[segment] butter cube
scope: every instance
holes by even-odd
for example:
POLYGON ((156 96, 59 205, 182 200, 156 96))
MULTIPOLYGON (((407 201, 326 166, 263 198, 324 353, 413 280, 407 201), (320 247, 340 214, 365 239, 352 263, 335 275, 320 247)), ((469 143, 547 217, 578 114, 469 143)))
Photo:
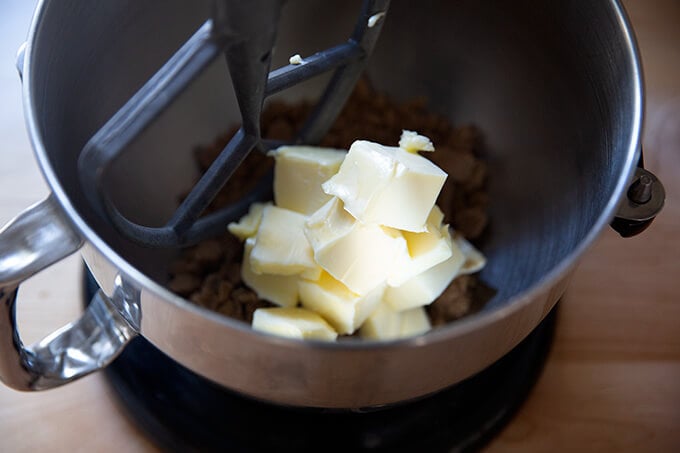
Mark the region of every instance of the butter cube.
POLYGON ((313 213, 332 197, 323 192, 321 185, 337 172, 346 155, 346 151, 327 148, 300 146, 285 146, 277 149, 273 154, 276 161, 274 177, 274 198, 277 206, 307 215, 313 213))
POLYGON ((271 203, 259 203, 255 202, 250 207, 248 213, 237 222, 228 223, 228 231, 243 241, 250 237, 255 236, 259 227, 262 217, 263 212, 265 207, 271 205, 271 203))
POLYGON ((299 283, 299 297, 303 306, 319 314, 327 320, 339 334, 352 334, 368 317, 375 309, 380 302, 384 291, 384 286, 378 287, 362 296, 352 292, 343 284, 324 271, 318 281, 309 281, 301 279, 299 283))
MULTIPOLYGON (((450 244, 451 256, 446 260, 415 276, 398 286, 387 286, 383 299, 393 310, 402 311, 430 304, 440 296, 458 274, 465 260, 464 255, 455 243, 450 244)), ((442 235, 449 239, 448 226, 444 226, 441 231, 442 235)))
POLYGON ((424 308, 420 307, 404 311, 395 311, 385 304, 381 304, 371 315, 360 328, 359 333, 362 338, 377 340, 386 340, 404 338, 422 334, 430 330, 431 325, 424 308))
POLYGON ((401 313, 393 310, 384 303, 379 305, 364 323, 359 330, 360 337, 365 338, 378 340, 383 339, 393 339, 398 338, 401 325, 401 313))
POLYGON ((408 253, 397 267, 395 271, 388 279, 389 286, 398 286, 419 274, 446 260, 452 255, 451 246, 451 238, 446 234, 442 234, 441 220, 444 218, 438 215, 442 212, 435 205, 429 217, 425 232, 419 233, 408 232, 404 231, 402 234, 407 243, 408 253))
POLYGON ((244 254, 241 269, 241 276, 245 284, 255 291, 259 298, 267 300, 277 305, 288 307, 292 307, 298 304, 298 276, 289 276, 265 274, 257 274, 252 271, 251 266, 251 255, 256 239, 251 237, 246 240, 244 247, 244 254))
POLYGON ((264 208, 262 217, 251 256, 252 271, 259 274, 293 275, 305 272, 318 273, 318 266, 314 261, 312 249, 304 234, 305 216, 296 212, 270 205, 264 208))
POLYGON ((307 220, 304 232, 314 252, 314 259, 328 273, 348 287, 351 291, 360 295, 364 295, 386 282, 387 278, 392 274, 396 264, 403 261, 408 252, 405 240, 399 231, 374 224, 361 224, 343 209, 342 201, 334 197, 307 220))
POLYGON ((431 330, 431 324, 428 316, 424 308, 421 307, 401 312, 402 314, 402 320, 399 334, 401 338, 419 335, 431 330))
POLYGON ((399 147, 409 152, 427 151, 431 152, 436 150, 435 149, 431 141, 428 137, 421 135, 416 132, 407 130, 403 130, 399 142, 399 147))
POLYGON ((343 201, 345 209, 357 219, 366 224, 373 223, 397 229, 415 232, 424 232, 426 221, 447 176, 446 173, 426 158, 397 147, 388 147, 372 142, 360 140, 353 143, 337 174, 323 184, 323 192, 337 197, 343 201))
POLYGON ((459 272, 461 274, 471 274, 480 271, 486 264, 486 257, 461 235, 454 232, 453 237, 453 242, 459 247, 465 258, 465 260, 459 272))
POLYGON ((315 313, 302 308, 260 308, 254 311, 252 327, 256 330, 284 337, 300 339, 313 339, 329 341, 333 341, 337 338, 337 334, 333 329, 322 317, 315 313))
POLYGON ((440 229, 443 225, 444 218, 444 214, 442 210, 435 204, 432 208, 428 216, 427 220, 427 224, 433 225, 440 229))

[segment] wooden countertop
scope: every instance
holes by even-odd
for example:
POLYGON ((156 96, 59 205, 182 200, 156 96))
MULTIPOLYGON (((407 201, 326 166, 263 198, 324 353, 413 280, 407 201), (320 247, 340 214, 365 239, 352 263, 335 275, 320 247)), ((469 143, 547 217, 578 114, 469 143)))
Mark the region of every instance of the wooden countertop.
MULTIPOLYGON (((642 54, 647 88, 645 134, 644 138, 646 165, 663 180, 667 193, 666 209, 645 234, 625 241, 609 230, 586 255, 561 305, 555 344, 544 372, 527 402, 509 425, 488 448, 488 452, 597 451, 680 451, 680 203, 680 47, 680 3, 672 0, 626 0, 626 5, 636 30, 642 54)), ((124 418, 101 375, 93 375, 59 389, 34 394, 14 392, 0 385, 0 451, 154 451, 154 447, 124 418)), ((24 127, 19 80, 14 69, 14 53, 26 35, 34 2, 23 0, 4 0, 0 6, 0 132, 3 142, 0 172, 0 223, 4 222, 48 193, 34 160, 24 127)), ((23 285, 18 315, 25 343, 36 341, 57 327, 76 318, 80 310, 80 259, 75 255, 23 285)))

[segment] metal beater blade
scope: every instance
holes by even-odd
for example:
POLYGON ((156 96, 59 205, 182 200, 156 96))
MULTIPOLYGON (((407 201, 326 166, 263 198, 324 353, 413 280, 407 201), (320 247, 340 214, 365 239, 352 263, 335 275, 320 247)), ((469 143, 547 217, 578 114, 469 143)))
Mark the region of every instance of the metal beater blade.
POLYGON ((83 191, 96 211, 111 222, 123 236, 147 247, 168 248, 190 245, 224 232, 226 224, 244 214, 252 202, 265 198, 270 194, 271 178, 263 181, 240 201, 214 213, 201 217, 204 211, 249 152, 256 148, 266 150, 270 145, 261 138, 260 117, 265 98, 330 70, 335 72, 315 108, 295 140, 295 144, 316 144, 325 135, 344 105, 364 68, 378 38, 390 0, 365 0, 354 30, 348 41, 305 58, 304 65, 288 65, 270 72, 270 65, 282 0, 214 0, 212 16, 194 34, 127 102, 85 145, 78 158, 78 171, 83 191), (121 158, 131 143, 170 106, 175 99, 221 54, 225 55, 242 119, 242 125, 167 222, 162 227, 151 227, 134 223, 121 213, 106 194, 104 183, 107 172, 115 160, 121 158))

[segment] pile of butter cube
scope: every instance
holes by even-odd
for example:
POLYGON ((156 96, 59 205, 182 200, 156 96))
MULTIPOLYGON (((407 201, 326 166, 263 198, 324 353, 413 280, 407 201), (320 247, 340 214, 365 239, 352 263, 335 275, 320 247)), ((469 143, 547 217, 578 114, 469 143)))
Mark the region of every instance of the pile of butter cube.
POLYGON ((432 329, 424 307, 439 297, 457 275, 479 271, 485 264, 484 256, 445 223, 443 214, 435 202, 448 175, 417 151, 435 151, 429 138, 410 131, 404 131, 397 148, 361 140, 355 141, 348 151, 316 147, 286 146, 275 150, 274 203, 255 203, 240 221, 229 225, 228 230, 245 242, 241 279, 262 298, 280 307, 256 309, 253 319, 253 329, 277 335, 302 339, 335 340, 337 336, 357 333, 363 338, 385 340, 418 335, 432 329))

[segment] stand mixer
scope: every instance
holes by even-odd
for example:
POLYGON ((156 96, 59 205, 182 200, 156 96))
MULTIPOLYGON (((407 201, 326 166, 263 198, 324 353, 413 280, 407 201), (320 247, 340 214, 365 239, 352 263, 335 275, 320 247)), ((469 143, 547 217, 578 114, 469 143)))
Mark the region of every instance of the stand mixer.
MULTIPOLYGON (((210 25, 200 29, 188 43, 205 43, 192 49, 200 49, 195 54, 178 52, 164 68, 173 68, 175 63, 182 67, 168 71, 167 85, 159 84, 164 89, 154 90, 155 82, 149 82, 131 101, 114 89, 113 104, 125 105, 119 112, 131 111, 112 115, 96 112, 96 118, 68 138, 69 130, 57 124, 57 118, 69 121, 82 112, 87 113, 87 103, 76 104, 79 108, 61 109, 62 115, 53 113, 66 102, 78 101, 65 77, 46 77, 48 61, 61 61, 49 53, 45 41, 46 31, 57 29, 67 15, 60 13, 54 3, 45 2, 42 6, 32 32, 25 65, 22 66, 26 80, 28 119, 37 154, 55 194, 48 205, 63 222, 63 230, 73 229, 75 237, 84 238, 87 245, 82 251, 102 290, 99 296, 95 297, 86 316, 105 313, 100 317, 90 317, 97 322, 112 322, 109 314, 123 311, 128 318, 114 318, 114 323, 128 323, 130 337, 124 337, 123 345, 139 332, 149 339, 151 343, 211 381, 251 396, 284 404, 296 404, 323 407, 361 407, 368 398, 377 405, 402 401, 425 395, 461 381, 479 371, 507 352, 537 326, 564 290, 573 262, 598 231, 612 219, 621 194, 628 193, 639 199, 631 201, 642 206, 644 199, 658 199, 659 190, 627 190, 636 180, 633 173, 639 154, 637 146, 639 131, 640 88, 635 50, 631 42, 625 18, 615 2, 592 9, 583 7, 594 17, 605 17, 609 26, 602 28, 602 34, 611 38, 612 42, 601 43, 603 54, 611 54, 617 63, 618 72, 615 78, 600 66, 595 66, 602 71, 602 84, 582 87, 578 78, 570 97, 584 102, 580 109, 588 113, 583 116, 589 120, 593 117, 602 119, 601 129, 608 131, 606 139, 599 140, 598 127, 590 129, 586 121, 576 124, 581 135, 566 137, 573 141, 574 159, 567 157, 561 162, 559 155, 567 155, 556 140, 554 155, 546 146, 548 157, 541 158, 538 154, 516 152, 513 158, 508 159, 509 152, 495 154, 492 159, 512 169, 525 167, 531 169, 538 167, 535 157, 542 165, 543 172, 551 175, 554 168, 564 169, 564 176, 574 175, 579 184, 549 194, 557 201, 554 205, 547 203, 549 197, 540 198, 533 192, 525 192, 535 204, 528 207, 540 210, 535 216, 530 211, 527 222, 542 223, 530 236, 518 233, 526 224, 512 224, 513 217, 503 217, 503 213, 518 208, 511 198, 502 200, 496 208, 494 222, 499 221, 494 243, 490 244, 493 264, 488 274, 503 292, 482 313, 457 325, 451 325, 419 341, 382 345, 349 345, 331 349, 319 348, 315 345, 302 345, 270 340, 241 327, 195 308, 164 290, 141 274, 153 268, 142 261, 136 262, 131 257, 144 255, 140 250, 174 247, 194 242, 214 231, 218 224, 233 216, 243 205, 221 213, 221 220, 216 216, 199 220, 200 211, 209 202, 210 194, 217 190, 221 179, 234 168, 243 155, 254 148, 266 149, 277 144, 260 141, 257 132, 257 121, 264 97, 269 89, 266 80, 273 78, 277 71, 267 76, 268 68, 262 70, 262 57, 267 55, 267 46, 271 47, 272 35, 262 39, 265 43, 253 50, 250 62, 261 61, 245 74, 241 85, 234 81, 235 88, 243 122, 243 131, 236 135, 219 160, 224 166, 213 171, 213 176, 197 186, 195 195, 161 228, 133 224, 117 211, 115 204, 107 200, 111 185, 107 185, 107 173, 110 166, 126 159, 122 152, 138 133, 142 131, 168 103, 208 60, 221 54, 222 39, 220 32, 213 36, 210 25), (547 206, 564 206, 569 204, 583 206, 567 219, 578 219, 571 228, 563 227, 551 217, 553 212, 560 212, 559 221, 564 223, 565 217, 560 209, 543 209, 547 206), (282 379, 286 384, 278 389, 268 384, 267 378, 274 369, 289 371, 282 379), (550 252, 540 256, 531 266, 521 261, 522 256, 531 255, 535 250, 531 244, 537 244, 550 252), (602 150, 600 155, 594 151, 591 162, 588 153, 578 150, 589 149, 583 145, 592 132, 592 150, 602 150), (619 95, 610 99, 605 95, 611 92, 612 79, 621 82, 619 95), (349 394, 358 384, 368 390, 360 396, 365 400, 349 394), (593 93, 597 94, 599 104, 592 106, 586 102, 593 93), (241 90, 238 86, 255 87, 251 93, 261 93, 248 99, 248 90, 241 90), (342 374, 350 367, 361 371, 349 376, 342 374), (514 269, 523 269, 524 276, 513 274, 513 267, 507 263, 513 263, 514 269), (138 265, 142 273, 126 263, 126 259, 138 265), (390 380, 380 380, 380 373, 390 374, 390 380), (428 370, 428 374, 415 376, 416 370, 428 370), (617 116, 610 112, 633 112, 630 116, 622 114, 617 116), (131 308, 145 315, 140 319, 134 316, 136 312, 131 308), (140 248, 124 245, 131 240, 140 248), (475 349, 474 345, 484 345, 484 350, 475 349), (182 61, 197 63, 182 66, 182 61), (78 199, 81 195, 87 198, 84 203, 78 199), (119 236, 109 232, 112 226, 119 236), (77 152, 75 160, 70 157, 72 152, 77 152), (180 337, 184 344, 176 342, 180 337), (103 218, 105 226, 99 225, 103 218), (514 284, 509 277, 517 279, 514 284), (594 176, 602 176, 602 181, 594 176), (611 49, 624 49, 617 52, 611 49), (88 167, 92 174, 87 174, 88 167)), ((42 370, 29 360, 38 348, 25 348, 17 341, 16 324, 1 326, 11 334, 11 339, 3 343, 3 371, 19 363, 34 376, 42 370), (11 351, 19 350, 20 360, 14 360, 11 351)), ((543 19, 560 22, 557 18, 566 17, 558 7, 518 5, 516 10, 528 15, 529 19, 519 30, 529 30, 543 19), (531 16, 533 10, 537 16, 531 16)), ((385 9, 377 8, 362 13, 359 23, 366 36, 379 30, 383 22, 389 23, 390 15, 375 17, 385 9), (374 16, 374 27, 367 26, 374 16)), ((362 57, 371 52, 369 46, 358 52, 353 44, 344 48, 334 65, 359 61, 363 65, 362 57)), ((83 243, 74 240, 61 249, 53 242, 40 243, 46 247, 53 246, 54 256, 39 262, 43 267, 58 259, 61 254, 75 251, 83 243)), ((488 5, 478 6, 464 3, 460 4, 462 17, 475 18, 479 12, 494 13, 493 8, 488 5)), ((314 115, 310 126, 304 129, 298 141, 312 144, 315 140, 312 133, 315 124, 325 125, 324 115, 314 115)), ((52 377, 51 386, 58 385, 92 371, 106 362, 102 361, 78 374, 71 374, 64 381, 57 368, 52 377)), ((46 341, 40 345, 41 351, 67 353, 74 348, 65 347, 59 350, 57 343, 46 341)), ((238 52, 248 53, 248 49, 235 46, 230 59, 251 68, 238 52)), ((209 23, 221 24, 223 19, 220 7, 228 4, 217 2, 209 23)), ((583 36, 576 20, 572 35, 567 33, 564 40, 577 47, 579 40, 570 41, 575 36, 583 36)), ((272 30, 278 6, 269 2, 273 16, 266 13, 267 19, 263 23, 272 30)), ((537 98, 551 90, 550 79, 546 77, 544 85, 536 84, 537 98)), ((25 385, 20 378, 7 379, 11 374, 2 372, 3 380, 17 387, 25 385)), ((323 100, 318 110, 341 108, 341 98, 327 105, 323 100)), ((655 179, 638 177, 638 186, 649 187, 655 185, 655 179)), ((66 74, 73 75, 73 62, 65 57, 62 61, 66 74)), ((30 276, 31 272, 14 272, 12 284, 30 276)), ((444 39, 436 39, 431 41, 435 51, 443 46, 444 39)), ((479 68, 481 64, 468 55, 467 66, 479 68)), ((534 187, 541 187, 541 173, 534 172, 534 187)), ((471 94, 480 94, 475 85, 469 86, 459 81, 471 94)), ((492 24, 502 22, 502 15, 489 14, 492 24)), ((506 182, 502 173, 497 173, 495 181, 501 186, 506 182)), ((522 20, 522 14, 504 11, 515 20, 522 20)), ((565 108, 562 118, 579 118, 565 108)), ((15 292, 7 306, 13 311, 16 296, 15 292)), ((93 86, 84 86, 84 90, 107 84, 99 80, 93 86)), ((552 69, 553 60, 537 69, 552 69)), ((477 110, 471 109, 471 116, 483 119, 477 110)), ((464 96, 460 96, 460 105, 469 108, 464 96)), ((384 81, 393 88, 399 84, 391 80, 384 81)), ((73 35, 80 38, 74 28, 61 27, 65 30, 74 30, 73 35)), ((479 51, 483 52, 489 48, 480 43, 479 51)), ((441 55, 442 60, 450 61, 450 55, 441 55)), ((338 85, 333 85, 332 92, 339 93, 338 85)), ((291 71, 306 64, 289 66, 291 71)), ((247 30, 241 30, 246 37, 253 34, 247 30)), ((315 61, 313 57, 306 57, 303 62, 315 61)), ((47 361, 50 357, 46 354, 38 357, 47 361)), ((321 63, 322 57, 317 68, 330 67, 321 63)), ((458 21, 456 26, 465 28, 465 24, 458 21)), ((253 200, 264 192, 253 193, 253 200)), ((490 92, 498 86, 487 85, 490 92)), ((531 104, 533 98, 527 95, 527 103, 531 104)), ((512 194, 513 187, 507 185, 507 191, 512 194)), ((563 51, 568 54, 569 45, 565 45, 563 51)), ((572 57, 577 60, 579 54, 577 50, 572 57)), ((229 71, 235 80, 234 73, 230 65, 229 71)), ((553 111, 547 110, 543 116, 550 115, 553 111)), ((635 221, 647 222, 651 219, 639 219, 635 221)), ((157 77, 163 78, 163 68, 157 77)), ((536 52, 548 56, 550 52, 536 52)), ((556 89, 556 97, 563 92, 556 89)), ((446 84, 439 82, 437 89, 446 84)), ((554 173, 561 183, 560 174, 554 173)), ((432 27, 444 34, 441 28, 432 27)), ((468 81, 463 74, 460 80, 468 81)), ((13 294, 10 287, 6 294, 13 294)), ((481 27, 484 21, 475 23, 481 27)), ((126 16, 120 12, 118 18, 126 16)), ((479 78, 481 84, 487 80, 479 78)), ((517 36, 510 33, 506 37, 517 36)))

